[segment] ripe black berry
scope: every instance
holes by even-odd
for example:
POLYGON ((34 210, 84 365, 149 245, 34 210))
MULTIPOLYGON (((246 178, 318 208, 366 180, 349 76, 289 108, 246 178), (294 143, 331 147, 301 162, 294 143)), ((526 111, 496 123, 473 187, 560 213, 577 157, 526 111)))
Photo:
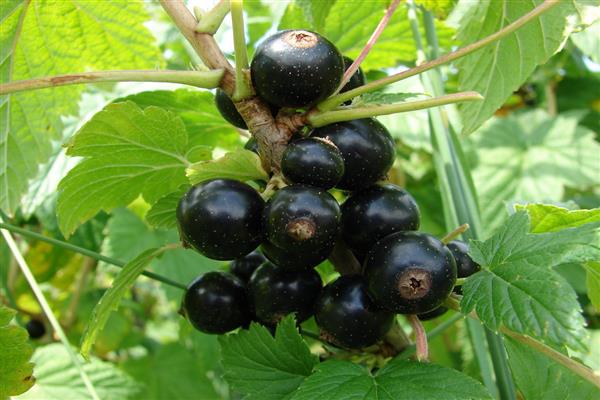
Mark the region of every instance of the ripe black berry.
POLYGON ((345 242, 362 258, 377 241, 395 232, 417 230, 420 224, 420 216, 418 207, 414 199, 409 193, 398 186, 391 184, 376 184, 364 190, 352 194, 344 203, 341 208, 342 212, 342 232, 345 242))
MULTIPOLYGON (((457 270, 457 278, 465 278, 474 274, 481 269, 480 265, 474 262, 468 253, 470 247, 466 243, 458 240, 454 240, 447 244, 448 249, 452 252, 452 254, 456 262, 457 270)), ((454 287, 454 292, 462 295, 462 287, 454 287)))
POLYGON ((332 141, 339 149, 344 160, 345 171, 341 180, 336 186, 341 189, 348 190, 358 190, 370 186, 378 180, 384 177, 393 164, 395 157, 394 141, 385 127, 375 119, 369 118, 336 123, 315 129, 311 136, 326 138, 332 141))
POLYGON ((339 229, 340 209, 336 200, 326 191, 308 185, 290 185, 276 192, 267 203, 264 213, 266 234, 267 240, 281 249, 297 253, 319 253, 325 249, 333 246, 339 229))
POLYGON ((425 321, 433 319, 438 317, 444 314, 448 311, 448 308, 444 306, 440 306, 430 311, 423 313, 417 314, 417 316, 420 320, 425 321))
POLYGON ((260 265, 266 261, 266 259, 257 249, 249 254, 243 257, 236 259, 230 263, 230 272, 245 282, 248 282, 252 274, 260 265))
POLYGON ((340 180, 344 172, 344 161, 340 152, 334 144, 322 138, 303 138, 295 141, 289 144, 284 152, 281 164, 282 172, 286 179, 293 183, 305 184, 315 186, 324 189, 330 189, 340 180))
POLYGON ((382 339, 392 325, 394 318, 394 314, 387 311, 376 305, 368 294, 365 282, 361 276, 355 275, 346 275, 325 286, 317 302, 315 316, 317 324, 324 339, 336 345, 351 349, 367 347, 382 339))
POLYGON ((259 154, 259 149, 257 140, 253 137, 251 137, 244 145, 244 149, 249 150, 257 154, 259 154))
POLYGON ((300 252, 288 251, 280 248, 267 241, 262 243, 261 248, 266 258, 274 264, 282 268, 291 269, 302 269, 313 268, 328 258, 333 249, 333 245, 325 247, 319 251, 307 252, 300 252))
POLYGON ((264 206, 264 202, 258 193, 251 187, 238 181, 227 179, 216 179, 201 183, 191 188, 180 201, 177 210, 177 217, 180 233, 185 243, 191 245, 208 258, 220 260, 230 260, 244 256, 256 248, 262 240, 263 236, 262 213, 264 206))
MULTIPOLYGON (((365 84, 365 77, 363 72, 361 68, 359 67, 340 91, 340 93, 346 92, 350 90, 354 89, 365 84)), ((351 65, 355 61, 349 57, 343 56, 344 63, 346 71, 351 65)), ((351 101, 348 102, 351 103, 351 101)))
POLYGON ((36 319, 32 319, 26 323, 25 327, 31 339, 38 339, 44 336, 46 332, 45 326, 44 323, 36 319))
POLYGON ((322 280, 316 271, 311 269, 298 271, 282 269, 269 262, 265 262, 253 274, 248 284, 248 288, 256 319, 267 326, 274 326, 286 315, 294 313, 299 323, 313 315, 315 302, 322 288, 322 280))
POLYGON ((246 289, 242 281, 230 274, 222 272, 213 271, 204 274, 195 279, 188 287, 184 296, 182 304, 182 311, 184 315, 196 329, 209 334, 222 334, 249 324, 251 317, 246 289))
POLYGON ((398 232, 381 240, 369 251, 365 264, 365 274, 370 292, 376 302, 390 311, 403 314, 416 314, 428 312, 439 306, 450 293, 456 281, 456 265, 451 253, 439 240, 428 234, 417 232, 398 232))
POLYGON ((254 87, 259 96, 269 103, 282 107, 303 107, 324 99, 333 93, 340 83, 344 72, 344 64, 342 56, 332 43, 317 33, 300 30, 287 30, 275 34, 268 38, 258 47, 251 64, 251 76, 254 87))
POLYGON ((244 129, 248 129, 246 123, 242 117, 237 110, 233 102, 227 94, 222 90, 217 88, 215 96, 215 103, 218 110, 223 118, 231 124, 239 128, 244 129))

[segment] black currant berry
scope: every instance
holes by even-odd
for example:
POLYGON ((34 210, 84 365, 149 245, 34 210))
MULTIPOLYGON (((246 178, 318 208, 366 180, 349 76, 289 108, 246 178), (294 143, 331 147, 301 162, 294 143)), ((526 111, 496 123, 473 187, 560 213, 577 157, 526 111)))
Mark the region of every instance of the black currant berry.
POLYGON ((314 314, 314 305, 322 287, 322 282, 318 273, 313 269, 297 271, 280 268, 269 262, 265 262, 253 274, 248 284, 248 288, 256 319, 267 326, 275 326, 284 316, 295 312, 298 324, 314 314))
POLYGON ((282 172, 286 179, 293 183, 305 184, 315 186, 324 189, 328 189, 333 188, 343 175, 344 171, 344 161, 340 152, 334 144, 322 138, 303 138, 295 141, 289 144, 283 154, 281 165, 282 172))
POLYGON ((25 327, 31 339, 38 339, 44 336, 46 332, 45 326, 44 323, 36 319, 32 319, 26 323, 25 327))
MULTIPOLYGON (((447 244, 448 249, 451 251, 456 262, 457 270, 457 278, 465 278, 474 274, 481 269, 480 265, 473 261, 468 252, 470 247, 466 243, 458 240, 454 240, 447 244)), ((454 287, 454 292, 462 295, 462 287, 454 287)))
POLYGON ((325 249, 333 247, 339 230, 340 210, 338 203, 328 192, 311 186, 303 185, 290 185, 276 192, 268 202, 264 210, 266 238, 274 245, 284 250, 296 253, 319 253, 325 249))
POLYGON ((208 258, 220 260, 231 260, 244 256, 252 251, 259 245, 263 238, 262 214, 264 206, 264 202, 258 193, 251 187, 238 181, 227 179, 214 179, 199 184, 191 188, 180 201, 177 210, 177 217, 180 233, 185 243, 191 245, 208 258))
POLYGON ((259 149, 257 140, 253 137, 251 137, 244 145, 244 149, 249 150, 257 154, 259 154, 259 149))
MULTIPOLYGON (((363 72, 361 68, 359 67, 340 91, 340 93, 346 92, 350 90, 354 89, 365 84, 365 77, 363 72)), ((355 61, 349 57, 343 56, 344 63, 346 71, 351 65, 355 61)), ((351 101, 347 102, 351 104, 351 101)))
POLYGON ((409 193, 398 186, 391 184, 376 184, 366 189, 352 194, 344 203, 341 208, 342 212, 342 233, 345 242, 362 258, 377 241, 395 232, 418 230, 420 223, 420 213, 415 200, 409 193))
POLYGON ((356 349, 370 346, 381 340, 390 328, 394 319, 394 314, 387 311, 376 305, 369 295, 363 277, 356 275, 346 275, 325 286, 316 304, 315 318, 321 332, 321 337, 331 343, 346 348, 356 349))
POLYGON ((344 62, 342 56, 332 43, 317 33, 300 30, 286 30, 275 34, 267 39, 258 47, 251 64, 251 73, 252 81, 258 95, 267 102, 282 107, 304 107, 324 99, 333 93, 341 82, 344 70, 344 62))
POLYGON ((261 246, 263 253, 269 261, 282 268, 291 269, 302 269, 313 268, 328 258, 332 251, 334 244, 330 246, 325 247, 319 251, 307 252, 300 252, 288 251, 280 248, 267 241, 264 241, 261 246))
POLYGON ((230 263, 229 270, 233 274, 245 282, 248 282, 253 272, 262 264, 267 260, 257 249, 249 254, 243 257, 236 259, 230 263))
POLYGON ((237 110, 233 102, 227 94, 221 89, 217 89, 214 97, 216 106, 222 117, 231 124, 239 128, 244 129, 248 129, 246 123, 242 117, 237 110))
POLYGON ((448 311, 448 308, 444 306, 440 306, 430 311, 423 313, 417 314, 417 316, 420 320, 425 321, 429 320, 434 319, 444 314, 448 311))
POLYGON ((196 329, 209 334, 222 334, 249 324, 251 317, 246 289, 242 281, 230 274, 216 271, 212 271, 204 274, 195 279, 188 287, 184 296, 182 304, 182 313, 196 329))
POLYGON ((385 127, 375 119, 369 118, 336 123, 315 129, 311 136, 326 138, 333 142, 339 149, 344 160, 345 171, 341 180, 335 187, 346 190, 358 190, 370 186, 378 180, 383 178, 391 167, 395 158, 394 141, 385 127))
POLYGON ((415 232, 398 232, 381 240, 369 251, 365 264, 365 274, 370 292, 376 302, 383 307, 396 313, 407 314, 416 314, 428 312, 439 306, 450 293, 456 281, 456 265, 451 253, 444 244, 434 237, 425 233, 415 232))

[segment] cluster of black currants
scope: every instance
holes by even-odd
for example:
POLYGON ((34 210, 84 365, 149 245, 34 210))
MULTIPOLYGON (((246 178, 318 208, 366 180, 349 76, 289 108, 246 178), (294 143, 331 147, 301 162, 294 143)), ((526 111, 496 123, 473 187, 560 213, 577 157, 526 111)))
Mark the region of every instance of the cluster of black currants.
MULTIPOLYGON (((314 315, 323 339, 342 348, 363 348, 380 341, 392 325, 396 314, 420 314, 425 318, 444 312, 441 304, 454 288, 457 276, 467 276, 479 268, 468 256, 465 245, 459 242, 447 246, 433 236, 417 231, 420 225, 419 209, 414 199, 407 191, 393 184, 383 182, 395 159, 394 141, 385 127, 376 120, 370 118, 337 123, 312 130, 306 137, 297 138, 288 145, 281 161, 281 172, 288 185, 274 193, 266 203, 255 189, 244 183, 228 179, 215 179, 193 186, 180 201, 176 212, 182 241, 207 257, 219 260, 232 260, 229 273, 217 271, 206 273, 191 283, 183 299, 182 311, 192 324, 203 332, 221 334, 256 321, 272 328, 285 316, 294 313, 299 324, 314 315), (361 264, 361 270, 352 275, 344 275, 323 287, 322 279, 314 268, 330 256, 336 246, 346 247, 361 264), (341 207, 333 193, 343 200, 341 207)), ((315 33, 304 31, 283 31, 269 38, 258 48, 251 67, 253 84, 259 96, 275 108, 305 108, 331 95, 341 83, 344 67, 350 66, 331 42, 315 33)), ((344 91, 364 84, 363 72, 358 70, 344 91)), ((220 110, 232 101, 222 93, 215 97, 220 110)), ((225 114, 230 122, 242 128, 243 118, 225 114)))

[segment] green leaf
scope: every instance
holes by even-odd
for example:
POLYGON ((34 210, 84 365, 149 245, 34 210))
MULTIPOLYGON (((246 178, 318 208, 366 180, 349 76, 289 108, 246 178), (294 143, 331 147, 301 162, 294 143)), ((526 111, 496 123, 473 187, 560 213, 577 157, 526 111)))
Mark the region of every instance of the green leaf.
POLYGON ((531 234, 529 219, 525 212, 517 212, 491 237, 484 242, 471 241, 471 257, 485 268, 468 278, 463 288, 464 295, 461 304, 462 312, 467 313, 475 309, 482 322, 491 329, 497 330, 501 326, 542 340, 556 347, 568 346, 576 350, 583 350, 586 332, 574 289, 551 267, 566 263, 583 262, 600 258, 600 223, 591 223, 573 228, 564 229, 558 232, 531 234))
POLYGON ((580 50, 589 57, 596 63, 600 63, 600 21, 597 22, 588 27, 584 30, 575 34, 571 35, 571 39, 580 50))
POLYGON ((183 185, 179 190, 162 197, 150 208, 146 215, 146 221, 156 228, 164 228, 168 229, 177 227, 176 212, 177 206, 180 200, 190 187, 187 185, 183 185))
POLYGON ((254 322, 249 330, 230 335, 219 337, 226 380, 233 389, 246 395, 245 399, 275 400, 291 398, 292 394, 310 373, 317 362, 316 356, 311 355, 310 351, 298 332, 293 317, 287 316, 278 326, 274 338, 266 328, 254 322))
MULTIPOLYGON (((85 2, 62 0, 13 1, 3 3, 0 12, 0 47, 2 56, 0 62, 0 83, 91 70, 153 68, 160 67, 163 62, 153 37, 144 24, 148 18, 142 3, 122 0, 85 2)), ((27 192, 28 182, 37 174, 39 165, 47 161, 52 153, 52 141, 62 139, 63 125, 61 116, 77 113, 79 98, 84 86, 72 86, 0 96, 0 153, 4 155, 0 160, 0 208, 10 213, 15 210, 22 195, 27 192)))
POLYGON ((16 313, 15 311, 6 307, 0 303, 0 350, 0 389, 0 399, 4 399, 10 396, 15 396, 25 392, 31 388, 36 380, 33 376, 33 363, 29 362, 33 351, 28 342, 29 337, 27 331, 23 328, 16 325, 9 325, 16 313))
POLYGON ((260 158, 257 154, 248 150, 242 149, 227 154, 220 158, 213 160, 197 162, 186 169, 186 173, 191 183, 196 184, 211 179, 219 178, 226 179, 234 179, 243 181, 256 180, 268 180, 268 175, 262 167, 260 158))
MULTIPOLYGON (((89 398, 89 393, 80 375, 79 371, 72 362, 65 347, 60 344, 50 344, 37 349, 32 360, 36 363, 35 372, 37 380, 35 386, 24 395, 17 397, 18 400, 77 400, 89 398)), ((99 397, 104 400, 140 399, 136 396, 140 390, 140 385, 129 376, 112 364, 92 357, 89 363, 82 363, 82 367, 90 379, 99 397)))
POLYGON ((506 338, 505 343, 509 358, 509 362, 516 384, 526 400, 568 399, 587 400, 592 400, 600 398, 600 390, 574 373, 570 370, 548 358, 544 355, 510 338, 506 338))
POLYGON ((216 394, 210 379, 207 375, 209 371, 199 360, 198 355, 193 353, 178 343, 170 343, 160 346, 157 350, 142 358, 129 360, 124 364, 124 369, 140 382, 144 382, 144 387, 138 398, 146 400, 191 399, 207 400, 220 399, 221 397, 216 394))
POLYGON ((292 399, 297 400, 308 400, 323 398, 330 400, 367 399, 411 400, 418 399, 444 400, 459 399, 490 399, 490 396, 479 382, 455 370, 436 365, 404 360, 397 358, 391 361, 375 374, 370 373, 365 367, 346 361, 331 360, 317 365, 313 374, 304 381, 292 399))
POLYGON ((322 30, 324 26, 325 21, 333 5, 335 4, 336 0, 324 1, 302 0, 296 0, 296 3, 303 12, 306 19, 310 24, 312 26, 318 31, 322 30))
POLYGON ((571 210, 553 205, 541 204, 529 204, 525 205, 516 205, 515 208, 520 211, 522 210, 527 212, 530 218, 530 233, 554 232, 569 228, 580 226, 588 223, 600 221, 600 209, 584 210, 571 210))
POLYGON ((186 167, 199 158, 191 159, 188 154, 189 144, 185 128, 180 118, 168 111, 155 107, 149 107, 142 111, 133 101, 109 105, 87 122, 75 136, 69 146, 67 155, 85 157, 83 161, 70 171, 58 186, 60 192, 57 207, 60 229, 66 235, 70 233, 81 223, 92 217, 101 210, 109 211, 119 206, 124 206, 130 203, 141 194, 148 203, 152 204, 165 195, 174 191, 187 182, 184 171, 186 167))
POLYGON ((600 311, 600 262, 587 262, 584 266, 586 270, 586 281, 587 293, 593 306, 600 311))
POLYGON ((502 222, 506 203, 516 201, 541 202, 562 201, 567 186, 583 190, 598 183, 598 157, 600 146, 595 140, 595 133, 579 125, 581 113, 565 113, 553 118, 540 109, 507 117, 502 119, 496 118, 472 136, 477 152, 478 165, 473 169, 473 176, 479 195, 479 203, 483 205, 483 219, 487 224, 489 233, 502 222))
POLYGON ((160 107, 177 115, 182 120, 188 134, 190 146, 200 145, 224 148, 230 150, 240 147, 241 143, 239 132, 221 116, 216 107, 213 94, 207 91, 184 89, 169 91, 164 90, 143 92, 119 99, 114 102, 132 101, 143 109, 152 106, 160 107))
POLYGON ((157 257, 167 249, 163 247, 158 249, 155 248, 146 250, 133 260, 125 265, 113 282, 111 288, 108 289, 94 309, 91 319, 88 324, 82 340, 80 352, 86 359, 89 358, 89 352, 98 334, 104 327, 112 311, 117 309, 120 303, 121 299, 137 278, 144 270, 145 266, 153 259, 157 257))
MULTIPOLYGON (((456 63, 459 73, 459 90, 474 90, 485 96, 485 101, 461 104, 459 108, 463 124, 463 134, 472 132, 491 116, 506 100, 531 74, 537 65, 542 64, 561 48, 569 33, 567 17, 575 11, 571 2, 564 1, 503 39, 460 59, 456 63)), ((457 37, 463 44, 469 44, 492 34, 524 15, 544 0, 519 1, 503 0, 472 3, 468 0, 461 0, 469 4, 468 12, 464 15, 459 24, 457 37)))

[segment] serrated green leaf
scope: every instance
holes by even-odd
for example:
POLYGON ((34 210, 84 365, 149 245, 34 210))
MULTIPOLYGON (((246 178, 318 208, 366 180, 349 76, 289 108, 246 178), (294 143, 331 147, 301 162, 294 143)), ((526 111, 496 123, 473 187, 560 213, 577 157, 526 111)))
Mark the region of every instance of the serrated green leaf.
POLYGON ((301 10, 302 10, 307 21, 318 31, 322 30, 324 26, 325 21, 333 5, 335 4, 336 0, 323 1, 303 0, 296 0, 296 3, 301 10))
POLYGON ((215 106, 213 94, 207 91, 203 91, 187 89, 179 89, 172 91, 161 90, 138 93, 115 101, 133 101, 142 109, 152 106, 159 107, 172 112, 181 118, 188 134, 190 146, 200 145, 224 148, 230 150, 240 147, 241 143, 239 132, 229 123, 225 121, 215 106))
POLYGON ((570 370, 548 358, 542 354, 510 338, 506 338, 505 343, 508 354, 510 365, 516 384, 526 400, 561 400, 565 399, 592 400, 600 398, 600 390, 574 373, 570 370))
MULTIPOLYGON (((2 56, 0 60, 0 83, 6 82, 96 69, 101 70, 147 68, 156 68, 162 65, 162 58, 148 29, 143 25, 147 18, 143 3, 122 0, 110 1, 82 2, 65 0, 41 0, 37 1, 12 1, 1 7, 0 47, 2 56)), ((4 156, 0 158, 0 208, 8 212, 14 212, 22 195, 27 191, 28 180, 37 175, 39 164, 46 162, 52 153, 52 141, 61 139, 63 128, 61 116, 77 113, 77 101, 83 89, 81 85, 0 96, 0 152, 4 156)))
POLYGON ((583 190, 598 183, 598 154, 600 154, 600 145, 594 138, 594 132, 578 125, 582 114, 570 112, 552 118, 542 109, 502 118, 495 118, 471 137, 477 148, 478 163, 473 170, 473 178, 479 194, 479 202, 482 206, 483 218, 486 222, 489 232, 501 224, 507 202, 521 201, 534 202, 561 201, 567 186, 583 190))
POLYGON ((101 210, 109 211, 119 206, 126 206, 141 194, 148 203, 152 204, 165 195, 174 191, 187 182, 185 175, 185 168, 198 159, 188 159, 189 142, 182 120, 171 112, 153 106, 142 110, 133 102, 109 104, 104 110, 98 113, 80 129, 70 144, 67 153, 72 156, 86 157, 59 183, 59 197, 57 207, 57 213, 61 230, 65 235, 69 234, 81 223, 92 217, 101 210))
POLYGON ((156 228, 164 228, 168 229, 177 227, 176 212, 177 206, 180 200, 189 188, 189 185, 183 185, 179 190, 162 197, 150 208, 146 215, 146 221, 156 228))
POLYGON ((575 292, 561 276, 551 269, 555 266, 566 263, 583 262, 596 259, 600 256, 600 223, 591 223, 573 228, 564 229, 558 232, 531 234, 528 215, 523 212, 517 212, 491 237, 484 242, 471 241, 471 257, 485 268, 468 278, 463 288, 462 311, 467 313, 475 309, 482 322, 490 328, 496 330, 501 326, 542 340, 556 347, 567 346, 577 350, 583 350, 586 333, 575 292))
POLYGON ((455 370, 436 365, 404 360, 396 358, 375 374, 370 373, 365 367, 345 361, 330 360, 317 365, 313 374, 306 379, 292 398, 294 400, 310 400, 320 398, 331 400, 362 399, 377 400, 387 399, 391 400, 438 399, 442 400, 463 399, 490 399, 491 397, 479 382, 455 370))
MULTIPOLYGON (((506 100, 531 74, 537 65, 542 64, 561 48, 570 32, 567 17, 575 12, 572 2, 564 1, 503 39, 460 59, 456 63, 459 73, 459 90, 473 90, 485 96, 485 101, 459 104, 459 109, 463 124, 463 134, 472 132, 491 116, 506 100)), ((498 31, 518 18, 524 15, 543 2, 543 0, 520 1, 502 0, 474 2, 469 2, 468 11, 460 22, 456 37, 464 44, 472 43, 498 31)))
POLYGON ((0 399, 4 399, 10 396, 15 396, 25 392, 31 388, 36 380, 33 376, 33 365, 30 361, 33 351, 28 342, 29 337, 27 331, 23 328, 16 325, 9 325, 16 314, 15 311, 6 307, 0 303, 0 399))
POLYGON ((600 311, 600 262, 589 262, 584 265, 586 272, 586 281, 587 293, 590 300, 592 304, 596 309, 600 311))
POLYGON ((565 229, 584 225, 588 223, 600 221, 600 209, 584 210, 571 210, 553 205, 541 204, 529 204, 525 205, 515 205, 516 210, 527 212, 530 218, 530 233, 556 232, 565 229))
POLYGON ((275 400, 290 399, 293 393, 312 370, 317 361, 316 356, 311 355, 310 351, 297 330, 294 318, 290 315, 279 323, 274 338, 266 328, 253 322, 249 330, 226 336, 219 337, 226 380, 233 389, 246 395, 245 399, 275 400))
POLYGON ((268 175, 262 167, 260 158, 257 154, 248 150, 242 149, 227 154, 220 158, 213 160, 197 162, 186 169, 187 176, 192 184, 196 184, 211 179, 219 178, 226 179, 234 179, 242 181, 257 180, 268 180, 268 175))
POLYGON ((111 287, 107 290, 95 308, 82 339, 80 352, 87 360, 89 357, 89 353, 99 332, 103 329, 112 311, 117 309, 123 296, 142 272, 147 264, 153 259, 157 257, 167 249, 163 248, 155 248, 144 251, 133 260, 125 265, 113 282, 111 287))
MULTIPOLYGON (((81 378, 79 370, 75 367, 64 346, 60 344, 50 344, 37 349, 32 359, 35 363, 35 373, 37 380, 33 388, 23 395, 14 399, 20 400, 80 400, 89 398, 89 393, 81 378)), ((141 389, 139 384, 113 364, 92 357, 88 363, 82 363, 82 367, 95 389, 99 397, 103 400, 115 400, 138 399, 137 395, 141 389)))

